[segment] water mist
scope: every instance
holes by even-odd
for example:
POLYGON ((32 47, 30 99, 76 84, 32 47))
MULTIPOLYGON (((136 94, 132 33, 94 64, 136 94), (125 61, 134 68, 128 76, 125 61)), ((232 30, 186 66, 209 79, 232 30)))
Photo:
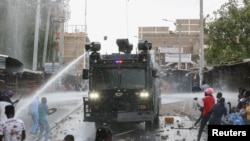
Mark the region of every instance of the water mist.
POLYGON ((5 30, 1 30, 0 37, 1 42, 0 45, 2 47, 0 51, 1 51, 2 54, 5 54, 15 58, 19 60, 25 64, 27 64, 28 63, 24 60, 31 60, 26 57, 28 57, 27 53, 29 52, 31 46, 30 41, 33 40, 32 33, 34 28, 33 23, 34 25, 34 15, 32 15, 34 8, 33 10, 33 6, 30 2, 29 5, 26 0, 3 0, 0 5, 0 7, 3 11, 0 15, 1 20, 0 23, 0 28, 5 30))
POLYGON ((69 67, 71 67, 85 56, 88 52, 87 52, 83 54, 74 60, 61 70, 54 76, 50 79, 49 80, 49 81, 34 93, 33 93, 31 98, 30 98, 29 102, 25 103, 26 104, 21 106, 23 107, 20 107, 18 110, 17 108, 16 115, 17 116, 19 116, 23 110, 27 109, 27 107, 31 104, 34 99, 40 95, 49 87, 64 73, 68 70, 71 68, 69 67))

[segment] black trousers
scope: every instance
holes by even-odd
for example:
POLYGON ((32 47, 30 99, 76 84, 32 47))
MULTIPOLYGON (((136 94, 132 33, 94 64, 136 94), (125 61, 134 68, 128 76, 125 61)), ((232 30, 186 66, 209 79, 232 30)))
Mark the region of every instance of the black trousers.
POLYGON ((194 124, 196 126, 198 123, 202 118, 202 111, 199 117, 194 124))
POLYGON ((200 141, 201 136, 204 129, 207 124, 207 123, 209 120, 211 113, 211 112, 205 116, 202 116, 201 121, 200 128, 199 128, 197 141, 200 141))

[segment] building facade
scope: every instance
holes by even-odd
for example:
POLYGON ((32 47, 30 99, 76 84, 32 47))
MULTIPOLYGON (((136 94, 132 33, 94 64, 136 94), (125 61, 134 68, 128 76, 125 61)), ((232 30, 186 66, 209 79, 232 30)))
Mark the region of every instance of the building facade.
POLYGON ((198 67, 200 47, 200 37, 199 39, 200 33, 200 24, 199 26, 200 20, 198 19, 177 19, 175 23, 176 27, 176 31, 171 31, 170 32, 169 27, 139 27, 138 32, 139 41, 140 40, 147 40, 152 42, 152 48, 157 51, 156 52, 157 54, 155 59, 160 64, 162 68, 167 68, 171 66, 171 68, 176 68, 178 67, 178 63, 180 62, 180 69, 188 69, 194 67, 198 67), (181 58, 179 61, 179 54, 180 54, 181 58))
MULTIPOLYGON (((84 32, 84 26, 80 25, 73 25, 71 26, 67 26, 67 28, 65 28, 64 39, 64 47, 63 64, 66 65, 67 65, 85 53, 85 41, 88 42, 90 41, 84 32)), ((83 58, 82 61, 78 61, 71 69, 70 72, 74 73, 81 74, 83 68, 84 68, 85 61, 83 58)))

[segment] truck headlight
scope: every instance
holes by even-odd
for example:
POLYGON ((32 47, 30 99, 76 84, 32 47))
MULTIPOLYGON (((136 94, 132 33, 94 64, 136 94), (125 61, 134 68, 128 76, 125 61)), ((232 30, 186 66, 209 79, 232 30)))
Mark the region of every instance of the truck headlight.
POLYGON ((143 98, 148 98, 149 97, 149 93, 145 91, 144 91, 140 93, 140 97, 143 98))
POLYGON ((95 92, 92 92, 89 94, 91 100, 92 99, 98 99, 99 97, 99 93, 95 92))

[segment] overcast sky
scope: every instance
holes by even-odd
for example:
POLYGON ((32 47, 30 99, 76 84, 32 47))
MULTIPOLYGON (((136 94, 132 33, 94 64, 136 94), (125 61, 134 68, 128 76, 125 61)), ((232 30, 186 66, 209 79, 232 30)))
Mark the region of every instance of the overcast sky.
MULTIPOLYGON (((84 25, 86 18, 87 28, 87 33, 91 41, 98 41, 102 43, 102 47, 101 52, 106 53, 117 52, 118 50, 115 42, 117 38, 128 38, 130 42, 134 44, 134 50, 137 43, 138 27, 143 26, 166 26, 170 27, 170 30, 175 30, 175 27, 173 23, 164 21, 161 19, 167 19, 173 21, 177 19, 200 19, 200 0, 70 0, 70 7, 71 15, 69 21, 66 23, 69 25, 84 25), (107 41, 102 40, 104 36, 108 37, 107 41), (86 16, 85 16, 85 6, 86 8, 86 16)), ((220 6, 229 0, 203 0, 203 16, 210 14, 220 8, 220 6)))

